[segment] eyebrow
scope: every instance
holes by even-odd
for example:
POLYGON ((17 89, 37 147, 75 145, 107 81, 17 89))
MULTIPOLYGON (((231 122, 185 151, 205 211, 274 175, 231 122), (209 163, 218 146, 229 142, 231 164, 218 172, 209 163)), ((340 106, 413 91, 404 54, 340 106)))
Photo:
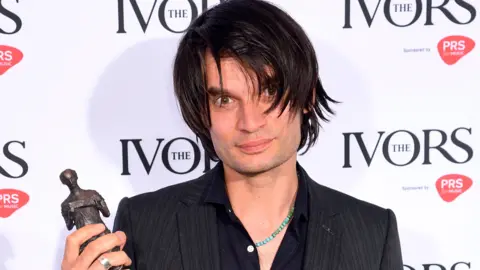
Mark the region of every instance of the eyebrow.
POLYGON ((212 87, 208 87, 207 92, 209 94, 215 96, 221 95, 222 93, 227 94, 231 92, 229 90, 224 88, 223 91, 220 87, 210 86, 212 87))

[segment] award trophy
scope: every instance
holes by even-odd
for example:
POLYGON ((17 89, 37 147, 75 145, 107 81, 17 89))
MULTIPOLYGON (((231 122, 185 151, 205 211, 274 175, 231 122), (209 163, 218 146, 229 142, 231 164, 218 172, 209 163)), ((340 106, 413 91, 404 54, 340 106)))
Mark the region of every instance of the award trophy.
MULTIPOLYGON (((78 177, 75 171, 70 169, 65 169, 60 175, 61 182, 69 188, 70 193, 66 200, 61 205, 61 212, 66 224, 66 226, 69 231, 75 226, 77 230, 86 225, 100 223, 105 225, 100 216, 100 212, 105 217, 110 217, 110 212, 102 196, 96 190, 85 190, 79 187, 78 182, 77 184, 78 177)), ((80 255, 86 246, 91 242, 100 237, 112 232, 105 226, 105 231, 89 239, 81 245, 79 253, 80 255)), ((119 270, 123 268, 121 265, 109 268, 111 270, 119 270)), ((120 247, 118 246, 109 251, 119 251, 120 247)))

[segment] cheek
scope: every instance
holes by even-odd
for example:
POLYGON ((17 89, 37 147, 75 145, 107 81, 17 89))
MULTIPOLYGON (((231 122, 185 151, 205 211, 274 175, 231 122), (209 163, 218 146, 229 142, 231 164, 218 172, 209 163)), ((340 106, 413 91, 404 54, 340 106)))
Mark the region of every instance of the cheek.
POLYGON ((299 115, 294 118, 293 118, 287 114, 284 113, 281 117, 276 119, 277 123, 277 127, 278 131, 286 137, 286 139, 291 140, 296 140, 296 137, 300 136, 301 120, 299 115))
POLYGON ((214 144, 224 144, 228 142, 232 136, 233 134, 234 129, 234 125, 233 121, 228 120, 221 116, 214 113, 211 113, 211 122, 212 122, 210 130, 211 136, 214 141, 214 144))

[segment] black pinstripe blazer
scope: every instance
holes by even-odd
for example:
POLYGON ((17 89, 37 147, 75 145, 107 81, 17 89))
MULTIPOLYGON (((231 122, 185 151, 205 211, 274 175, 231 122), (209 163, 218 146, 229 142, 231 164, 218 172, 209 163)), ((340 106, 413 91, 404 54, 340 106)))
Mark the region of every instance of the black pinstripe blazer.
MULTIPOLYGON (((193 180, 129 198, 124 198, 120 201, 114 223, 113 231, 121 230, 127 234, 127 242, 124 249, 133 262, 131 270, 229 270, 220 268, 220 260, 215 207, 203 203, 203 195, 215 176, 220 174, 219 162, 214 168, 198 178, 193 180)), ((308 232, 303 270, 403 270, 401 249, 395 214, 391 211, 357 199, 319 184, 310 178, 302 167, 297 163, 298 171, 306 176, 310 199, 308 232)))

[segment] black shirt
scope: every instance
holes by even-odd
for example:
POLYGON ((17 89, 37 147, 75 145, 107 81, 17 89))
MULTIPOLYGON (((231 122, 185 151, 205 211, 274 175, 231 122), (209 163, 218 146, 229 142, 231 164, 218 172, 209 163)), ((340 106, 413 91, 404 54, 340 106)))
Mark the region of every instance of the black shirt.
MULTIPOLYGON (((221 269, 226 270, 260 270, 259 258, 255 244, 239 220, 232 211, 226 190, 223 174, 223 169, 219 177, 214 177, 212 185, 205 198, 205 202, 215 204, 217 211, 217 217, 221 263, 221 269)), ((307 230, 308 212, 308 194, 306 180, 299 174, 298 178, 299 182, 293 217, 288 227, 284 228, 286 232, 273 262, 271 270, 283 270, 302 269, 307 230)))

